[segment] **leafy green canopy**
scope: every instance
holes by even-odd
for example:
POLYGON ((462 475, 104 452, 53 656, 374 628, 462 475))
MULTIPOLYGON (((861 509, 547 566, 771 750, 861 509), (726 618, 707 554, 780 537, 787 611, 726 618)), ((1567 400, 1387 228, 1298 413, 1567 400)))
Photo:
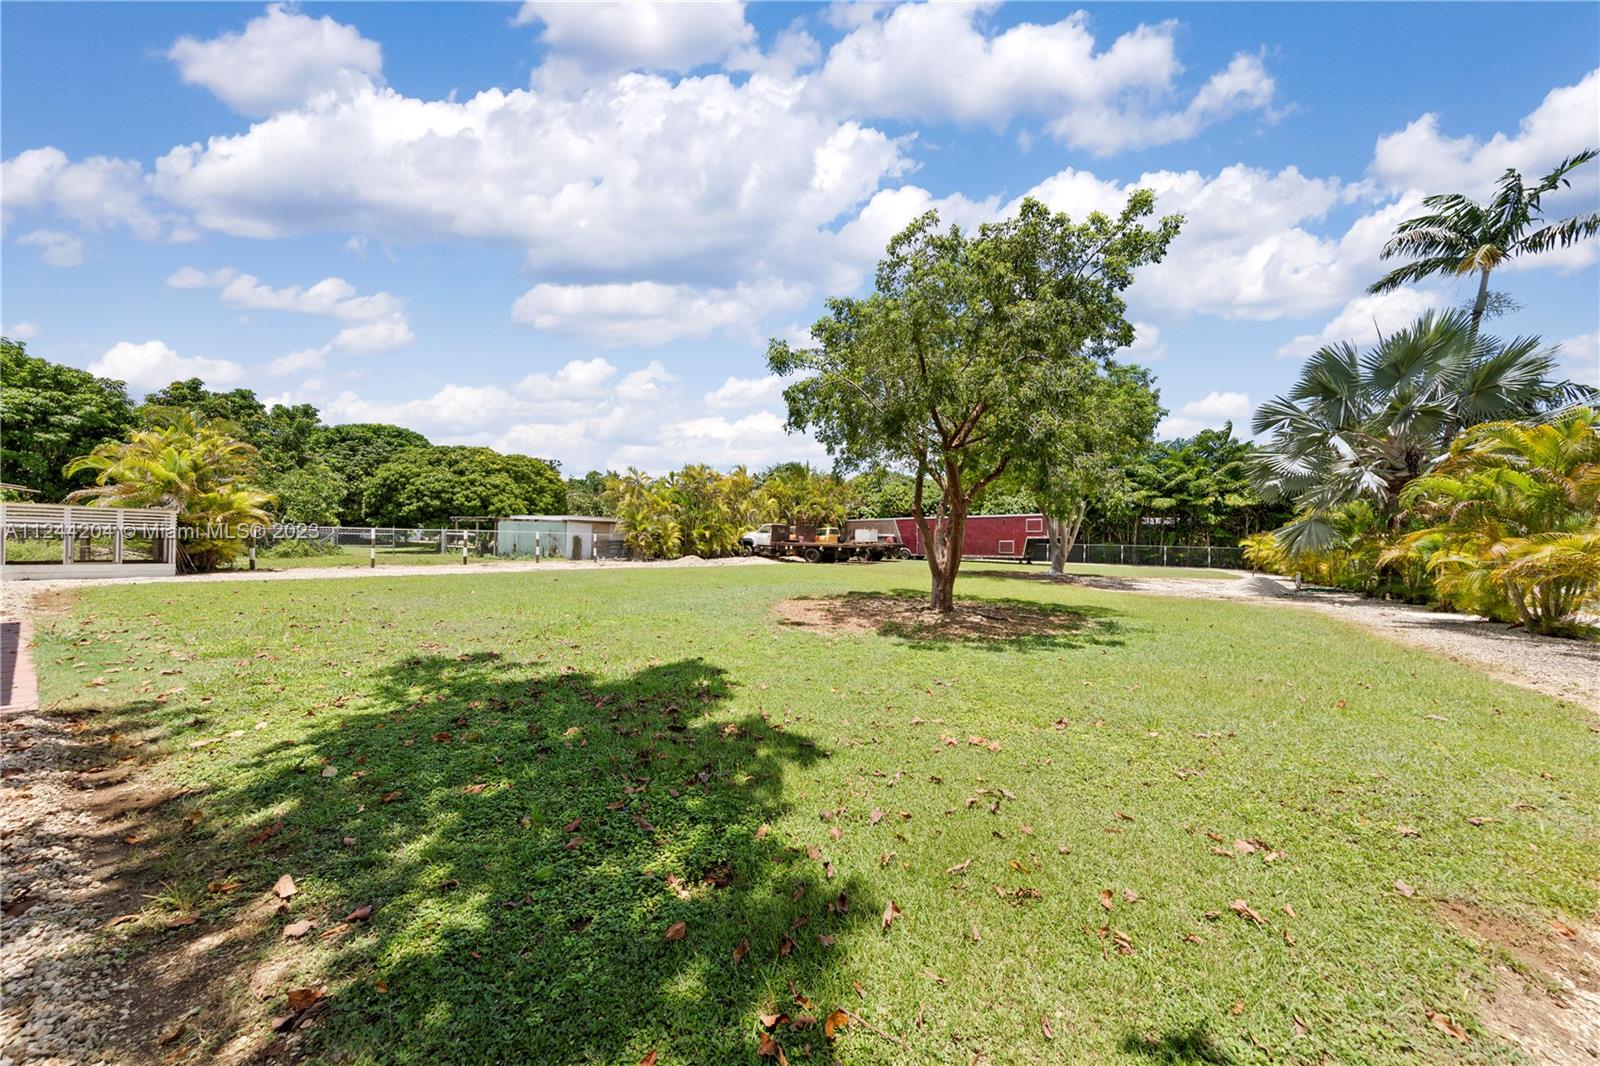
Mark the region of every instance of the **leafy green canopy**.
POLYGON ((565 512, 567 490, 553 462, 523 455, 503 455, 485 447, 451 447, 414 447, 405 449, 377 468, 365 485, 362 508, 368 521, 379 526, 446 526, 452 516, 481 516, 565 512))
POLYGON ((137 421, 124 384, 27 354, 25 344, 0 337, 0 480, 38 490, 40 501, 59 501, 70 489, 84 485, 88 479, 81 475, 64 475, 63 468, 71 460, 108 441, 122 437, 137 421))
MULTIPOLYGON (((421 434, 399 426, 373 423, 354 423, 319 428, 310 442, 310 450, 325 462, 342 481, 336 507, 338 523, 358 526, 363 523, 362 501, 368 483, 379 467, 409 448, 428 447, 430 442, 421 434)), ((314 521, 308 517, 300 521, 314 521)))
POLYGON ((1105 355, 1134 341, 1121 293, 1131 284, 1136 267, 1161 260, 1183 221, 1171 215, 1148 229, 1141 222, 1154 212, 1154 194, 1139 189, 1116 218, 1096 213, 1080 224, 1029 197, 1014 217, 967 234, 956 227, 941 231, 936 211, 920 216, 893 239, 878 267, 874 294, 862 299, 830 298, 827 313, 810 330, 816 346, 798 349, 782 339, 769 342, 768 361, 773 373, 800 378, 785 391, 791 429, 811 429, 845 470, 885 465, 915 471, 912 510, 927 542, 935 608, 949 610, 965 522, 976 497, 1020 458, 1046 446, 1039 413, 1078 411, 1105 355), (931 509, 924 498, 929 479, 937 489, 937 502, 931 509))

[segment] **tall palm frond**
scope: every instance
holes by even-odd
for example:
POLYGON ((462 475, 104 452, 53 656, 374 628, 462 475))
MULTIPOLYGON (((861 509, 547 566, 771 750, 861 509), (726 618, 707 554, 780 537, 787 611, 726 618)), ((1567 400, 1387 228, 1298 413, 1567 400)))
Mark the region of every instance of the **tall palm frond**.
POLYGON ((1600 230, 1600 212, 1589 212, 1557 220, 1545 220, 1542 208, 1542 196, 1570 184, 1569 172, 1595 158, 1600 152, 1591 148, 1568 158, 1530 186, 1515 169, 1508 169, 1497 182, 1496 191, 1488 203, 1479 203, 1459 193, 1432 195, 1422 201, 1427 213, 1402 221, 1382 252, 1382 259, 1401 258, 1411 260, 1386 274, 1369 288, 1370 293, 1386 292, 1436 276, 1479 274, 1479 289, 1470 315, 1471 329, 1477 331, 1487 305, 1489 277, 1495 269, 1517 256, 1536 254, 1595 236, 1600 230))

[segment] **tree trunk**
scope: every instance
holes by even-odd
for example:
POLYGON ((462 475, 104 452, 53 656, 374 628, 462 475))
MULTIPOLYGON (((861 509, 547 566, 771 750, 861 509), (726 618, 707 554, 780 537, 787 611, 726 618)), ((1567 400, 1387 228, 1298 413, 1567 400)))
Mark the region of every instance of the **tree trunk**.
POLYGON ((1064 566, 1079 533, 1086 513, 1087 500, 1079 500, 1071 518, 1059 519, 1046 515, 1045 520, 1050 552, 1050 572, 1054 575, 1064 574, 1064 566))
POLYGON ((1485 312, 1489 288, 1490 269, 1484 267, 1480 272, 1480 281, 1475 301, 1472 309, 1470 323, 1470 332, 1473 338, 1477 336, 1481 320, 1485 312))
POLYGON ((943 614, 954 611, 953 588, 960 566, 967 502, 952 482, 947 482, 948 488, 941 502, 941 514, 933 530, 933 536, 928 545, 928 558, 931 576, 930 606, 943 614))

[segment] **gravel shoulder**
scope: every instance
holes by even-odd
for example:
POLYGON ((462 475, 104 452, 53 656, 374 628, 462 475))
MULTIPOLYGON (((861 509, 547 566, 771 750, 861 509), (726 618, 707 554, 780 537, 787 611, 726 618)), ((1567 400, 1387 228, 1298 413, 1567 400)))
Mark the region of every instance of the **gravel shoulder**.
POLYGON ((1377 634, 1484 671, 1498 679, 1576 703, 1600 713, 1600 643, 1535 635, 1486 619, 1407 604, 1375 600, 1348 593, 1294 589, 1288 582, 1240 571, 1232 581, 1201 582, 1154 578, 1069 577, 1045 579, 1109 590, 1192 598, 1221 599, 1312 611, 1338 618, 1377 634))
MULTIPOLYGON (((0 1063, 71 1063, 103 1061, 96 1049, 115 1045, 114 1033, 130 1022, 128 969, 105 953, 98 934, 110 890, 104 846, 108 825, 84 805, 71 720, 41 714, 31 684, 13 684, 0 714, 0 865, 5 871, 0 906, 0 1063)), ((28 618, 14 596, 3 615, 20 643, 15 656, 8 650, 7 672, 32 672, 27 656, 28 618)))

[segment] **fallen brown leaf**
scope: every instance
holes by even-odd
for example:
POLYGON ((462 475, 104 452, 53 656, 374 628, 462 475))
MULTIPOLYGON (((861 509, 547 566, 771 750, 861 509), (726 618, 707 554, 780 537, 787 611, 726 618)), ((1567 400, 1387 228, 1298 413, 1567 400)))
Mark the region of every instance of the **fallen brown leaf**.
POLYGON ((1433 1009, 1426 1010, 1426 1016, 1435 1028, 1463 1044, 1468 1042, 1467 1034, 1446 1015, 1433 1009))
POLYGON ((1266 921, 1261 915, 1250 907, 1244 899, 1234 899, 1228 905, 1230 910, 1243 919, 1250 921, 1259 926, 1266 926, 1266 921))
POLYGON ((1396 880, 1394 883, 1395 890, 1405 897, 1409 898, 1414 897, 1416 892, 1415 888, 1403 880, 1396 880))
POLYGON ((247 844, 251 846, 258 845, 279 834, 285 826, 284 822, 280 820, 262 829, 248 839, 247 844))
POLYGON ((291 875, 285 873, 277 879, 273 891, 279 898, 287 900, 297 893, 298 889, 291 875))
POLYGON ((287 1005, 289 1010, 297 1013, 306 1009, 324 997, 326 993, 323 988, 302 988, 291 990, 287 995, 287 1005))
POLYGON ((291 939, 296 939, 304 936, 314 928, 316 923, 310 920, 301 920, 285 926, 283 930, 283 937, 291 939))
POLYGON ((668 941, 680 941, 684 939, 686 934, 686 922, 682 921, 678 921, 669 925, 664 934, 663 940, 668 941))
POLYGON ((892 899, 887 904, 882 915, 882 928, 886 930, 889 928, 893 921, 902 916, 903 912, 892 899))

